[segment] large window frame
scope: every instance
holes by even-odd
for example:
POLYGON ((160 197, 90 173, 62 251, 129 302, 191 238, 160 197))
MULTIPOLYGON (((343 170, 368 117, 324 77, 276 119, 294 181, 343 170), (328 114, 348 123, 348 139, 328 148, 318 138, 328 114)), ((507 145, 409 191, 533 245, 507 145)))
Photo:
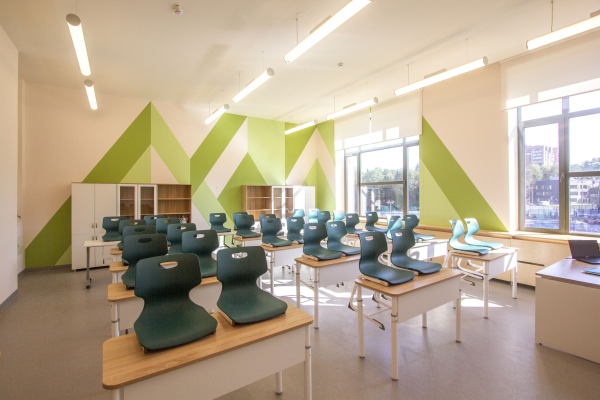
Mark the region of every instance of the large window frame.
POLYGON ((419 146, 419 136, 414 136, 395 140, 393 144, 386 145, 385 142, 371 144, 344 150, 344 205, 346 210, 348 210, 348 193, 356 188, 348 188, 346 183, 348 182, 348 171, 347 166, 349 157, 356 157, 356 164, 357 164, 355 181, 358 187, 357 212, 361 218, 367 216, 361 214, 362 206, 362 186, 369 186, 402 185, 402 216, 407 215, 408 199, 408 167, 409 163, 408 156, 409 148, 419 146), (362 182, 361 165, 361 154, 384 150, 393 148, 402 148, 403 159, 402 166, 403 171, 402 176, 402 180, 375 182, 362 182))
POLYGON ((600 177, 600 171, 570 172, 570 157, 569 136, 571 119, 600 113, 600 108, 595 108, 573 112, 569 112, 569 97, 561 98, 562 104, 562 113, 557 115, 523 121, 521 108, 517 109, 518 128, 519 172, 519 228, 523 231, 560 234, 572 234, 590 236, 600 236, 600 233, 574 231, 570 231, 571 217, 571 207, 569 194, 571 178, 586 177, 600 177), (558 123, 559 133, 558 143, 559 147, 559 161, 558 165, 559 183, 559 229, 550 229, 530 227, 526 227, 526 178, 525 161, 526 157, 524 132, 526 128, 541 126, 558 123))

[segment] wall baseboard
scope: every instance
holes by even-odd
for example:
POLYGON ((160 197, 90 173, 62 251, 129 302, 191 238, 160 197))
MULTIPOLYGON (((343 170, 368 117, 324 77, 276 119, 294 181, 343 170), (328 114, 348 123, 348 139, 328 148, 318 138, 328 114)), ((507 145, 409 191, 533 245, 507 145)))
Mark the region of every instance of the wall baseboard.
POLYGON ((15 290, 12 294, 8 296, 8 297, 5 301, 0 304, 0 312, 13 300, 17 297, 18 291, 19 290, 15 290))

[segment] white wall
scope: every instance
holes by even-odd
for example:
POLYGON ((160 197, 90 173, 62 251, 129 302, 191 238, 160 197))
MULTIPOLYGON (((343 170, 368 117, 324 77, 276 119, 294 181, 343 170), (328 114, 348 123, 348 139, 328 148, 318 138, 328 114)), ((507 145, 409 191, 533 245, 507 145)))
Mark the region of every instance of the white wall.
POLYGON ((18 151, 18 51, 0 26, 0 139, 1 143, 0 150, 0 208, 5 216, 0 233, 0 254, 2 255, 0 263, 0 304, 17 290, 17 173, 18 151))

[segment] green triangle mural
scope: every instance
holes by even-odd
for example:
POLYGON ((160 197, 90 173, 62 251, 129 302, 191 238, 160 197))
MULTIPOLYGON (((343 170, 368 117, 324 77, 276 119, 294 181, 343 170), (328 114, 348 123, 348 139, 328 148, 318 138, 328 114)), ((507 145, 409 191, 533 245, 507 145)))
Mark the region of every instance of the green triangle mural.
MULTIPOLYGON (((472 217, 477 218, 481 229, 496 231, 508 231, 504 225, 456 160, 427 121, 423 118, 422 134, 420 138, 420 161, 427 169, 456 212, 462 219, 472 217)), ((421 186, 421 200, 433 195, 427 192, 428 188, 421 186)), ((427 218, 427 209, 422 209, 421 212, 426 222, 427 218)), ((447 222, 441 225, 446 226, 447 222)))
POLYGON ((150 102, 151 116, 151 142, 154 148, 178 182, 180 184, 190 184, 190 160, 185 151, 153 104, 150 102))
MULTIPOLYGON (((292 133, 294 134, 285 135, 285 178, 287 179, 290 173, 300 157, 303 151, 307 145, 317 126, 312 126, 302 130, 292 133)), ((286 123, 284 129, 286 130, 295 126, 297 124, 286 123)))
POLYGON ((334 129, 334 120, 330 120, 318 124, 316 126, 320 134, 327 149, 333 160, 335 160, 335 152, 334 129))
POLYGON ((315 207, 324 210, 335 210, 335 199, 333 191, 329 184, 323 169, 318 159, 315 161, 303 183, 303 186, 315 186, 316 197, 315 202, 315 207))
POLYGON ((151 155, 150 151, 151 147, 149 146, 146 150, 132 167, 120 183, 151 183, 151 155))
POLYGON ((283 185, 285 182, 285 151, 286 141, 284 131, 285 124, 284 122, 248 117, 248 152, 265 181, 267 185, 283 185))
POLYGON ((210 213, 216 213, 225 212, 225 210, 219 202, 206 182, 202 181, 202 182, 196 191, 192 194, 192 201, 194 205, 198 210, 201 214, 205 221, 209 222, 210 213))
POLYGON ((460 218, 458 214, 431 174, 422 161, 419 167, 419 184, 421 188, 426 188, 425 190, 421 189, 423 194, 420 198, 420 203, 421 217, 420 222, 424 225, 429 225, 446 227, 449 226, 449 220, 460 218))

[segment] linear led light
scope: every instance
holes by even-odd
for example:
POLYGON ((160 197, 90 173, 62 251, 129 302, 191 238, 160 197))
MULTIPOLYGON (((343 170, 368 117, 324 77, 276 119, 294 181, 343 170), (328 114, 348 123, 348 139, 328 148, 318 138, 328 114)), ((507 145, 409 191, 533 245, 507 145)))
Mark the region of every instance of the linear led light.
POLYGON ((354 15, 367 5, 373 1, 371 0, 352 0, 352 1, 330 18, 328 19, 310 33, 310 35, 284 56, 284 61, 287 63, 291 63, 297 58, 354 15))
POLYGON ((345 108, 337 112, 327 115, 326 119, 329 120, 334 119, 341 116, 346 115, 351 113, 365 108, 378 103, 378 97, 373 98, 368 100, 362 103, 352 105, 345 108))
POLYGON ((76 53, 81 72, 85 76, 89 76, 91 72, 87 52, 83 33, 80 19, 77 15, 73 14, 68 14, 66 18, 76 53))
POLYGON ((530 50, 541 47, 546 45, 584 32, 595 28, 600 27, 600 15, 598 15, 574 24, 527 41, 526 44, 528 50, 530 50))
POLYGON ((395 90, 395 95, 398 96, 403 95, 416 90, 465 73, 486 66, 488 63, 487 56, 447 71, 442 72, 438 74, 395 90))
POLYGON ((274 70, 270 68, 263 72, 263 73, 248 84, 247 84, 245 88, 241 90, 238 94, 233 97, 233 103, 237 103, 265 82, 274 75, 274 70))
POLYGON ((224 104, 221 108, 218 109, 214 112, 205 120, 205 124, 209 124, 218 118, 223 114, 229 109, 229 105, 228 104, 224 104))
POLYGON ((317 124, 317 120, 313 120, 304 124, 296 126, 296 127, 289 129, 284 132, 286 134, 290 134, 303 129, 313 126, 317 124))
POLYGON ((94 87, 92 81, 88 79, 87 78, 84 82, 85 87, 90 105, 91 109, 93 110, 97 110, 97 102, 96 100, 94 87))

